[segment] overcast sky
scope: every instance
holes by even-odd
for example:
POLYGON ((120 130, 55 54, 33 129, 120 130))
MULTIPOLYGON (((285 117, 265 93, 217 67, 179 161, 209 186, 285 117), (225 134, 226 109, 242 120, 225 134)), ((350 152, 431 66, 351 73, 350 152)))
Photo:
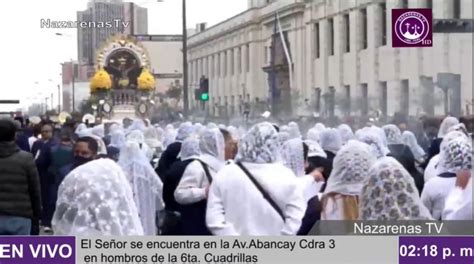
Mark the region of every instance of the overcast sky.
MULTIPOLYGON (((0 13, 0 20, 2 31, 0 46, 3 60, 2 89, 0 99, 21 99, 23 107, 28 103, 37 102, 53 92, 57 105, 57 85, 61 83, 60 70, 60 63, 72 59, 77 60, 77 29, 61 29, 63 30, 40 28, 41 19, 76 21, 76 11, 86 10, 87 0, 11 0, 2 2, 2 7, 0 13), (54 34, 59 31, 66 36, 61 37, 54 34)), ((196 23, 207 22, 210 27, 247 9, 247 0, 188 0, 188 28, 194 28, 196 23)), ((181 0, 165 0, 161 4, 154 0, 138 0, 132 1, 148 9, 148 34, 181 34, 181 0)), ((17 109, 15 105, 0 105, 0 111, 8 111, 17 109)))

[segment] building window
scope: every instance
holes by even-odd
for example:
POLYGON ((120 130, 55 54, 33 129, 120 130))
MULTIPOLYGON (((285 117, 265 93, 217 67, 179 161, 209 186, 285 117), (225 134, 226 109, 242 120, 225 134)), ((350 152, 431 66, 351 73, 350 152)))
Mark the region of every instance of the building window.
POLYGON ((209 76, 207 77, 211 78, 212 78, 212 77, 214 73, 214 58, 213 56, 209 56, 209 76))
POLYGON ((237 64, 238 69, 237 69, 239 74, 242 73, 242 61, 241 52, 241 48, 240 46, 237 50, 237 64))
POLYGON ((460 19, 461 17, 461 0, 453 0, 453 18, 456 19, 460 19))
POLYGON ((426 0, 427 2, 426 7, 432 9, 433 7, 433 0, 426 0))
POLYGON ((227 68, 227 53, 225 50, 222 54, 223 60, 223 77, 227 76, 228 72, 227 71, 228 66, 227 68))
POLYGON ((230 74, 232 77, 235 73, 234 72, 234 51, 232 48, 230 51, 230 57, 229 59, 230 63, 229 67, 230 65, 230 74))
POLYGON ((380 82, 380 94, 381 92, 380 101, 380 109, 382 113, 382 116, 387 116, 388 106, 388 97, 387 82, 380 82))
POLYGON ((321 89, 319 88, 315 88, 315 109, 317 113, 319 113, 321 108, 321 89))
POLYGON ((382 46, 386 46, 387 44, 387 14, 386 3, 381 3, 383 4, 380 4, 382 15, 382 46))
POLYGON ((343 105, 346 115, 350 115, 351 113, 351 92, 350 85, 346 85, 344 86, 345 90, 345 100, 343 105))
POLYGON ((361 18, 362 30, 361 34, 362 44, 362 49, 367 49, 368 45, 368 40, 367 27, 368 29, 367 20, 367 9, 365 8, 360 10, 361 18))
POLYGON ((400 7, 404 8, 408 8, 409 6, 408 0, 401 0, 401 4, 402 6, 400 7))
POLYGON ((344 33, 343 32, 345 39, 345 43, 344 52, 349 53, 350 51, 350 19, 349 14, 345 14, 343 17, 344 33))
POLYGON ((319 23, 317 23, 315 24, 314 33, 314 38, 315 42, 314 51, 315 57, 316 59, 320 58, 320 30, 319 23))
POLYGON ((221 77, 220 63, 221 61, 220 54, 217 54, 216 57, 216 77, 221 77))
POLYGON ((334 47, 335 43, 334 42, 334 22, 333 18, 329 18, 328 21, 328 32, 329 36, 328 40, 329 54, 330 56, 334 55, 334 47))
POLYGON ((363 116, 367 116, 368 114, 369 107, 368 104, 369 104, 368 97, 368 85, 366 84, 361 84, 361 93, 362 97, 361 104, 361 115, 363 116))
POLYGON ((250 46, 248 43, 246 46, 246 53, 245 55, 246 59, 245 64, 246 72, 250 72, 250 46))
POLYGON ((269 49, 266 45, 264 48, 264 58, 265 64, 267 64, 271 63, 269 60, 269 49))
POLYGON ((409 113, 409 99, 410 101, 409 92, 409 81, 407 80, 402 80, 401 86, 401 90, 400 107, 401 107, 400 112, 407 114, 409 113))
POLYGON ((331 117, 334 117, 335 115, 335 88, 333 87, 329 87, 329 93, 328 91, 326 102, 328 115, 331 117))

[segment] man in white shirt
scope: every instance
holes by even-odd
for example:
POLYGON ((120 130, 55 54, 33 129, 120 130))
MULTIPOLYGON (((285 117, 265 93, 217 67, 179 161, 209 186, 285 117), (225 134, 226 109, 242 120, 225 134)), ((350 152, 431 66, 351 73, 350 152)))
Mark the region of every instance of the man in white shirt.
POLYGON ((205 130, 200 136, 200 145, 201 155, 187 166, 177 187, 174 194, 176 201, 183 206, 182 213, 182 230, 184 235, 210 235, 205 223, 206 206, 209 187, 218 171, 224 166, 225 158, 225 140, 220 130, 216 128, 205 130))
POLYGON ((206 220, 209 230, 215 235, 295 235, 300 227, 305 210, 303 196, 293 172, 282 164, 279 151, 278 134, 274 127, 269 123, 260 123, 250 129, 240 142, 236 162, 225 167, 217 174, 210 188, 207 209, 206 220), (263 191, 259 190, 258 184, 263 191), (244 172, 245 168, 249 173, 244 172), (266 199, 264 193, 268 195, 266 199))

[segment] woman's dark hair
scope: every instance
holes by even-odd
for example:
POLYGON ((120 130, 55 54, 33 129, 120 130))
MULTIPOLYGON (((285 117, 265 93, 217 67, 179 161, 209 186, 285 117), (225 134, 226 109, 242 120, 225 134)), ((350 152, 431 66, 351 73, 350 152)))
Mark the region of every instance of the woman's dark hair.
POLYGON ((276 131, 279 132, 280 132, 280 128, 275 124, 272 124, 276 131))
POLYGON ((86 143, 88 144, 88 148, 94 153, 97 154, 99 148, 98 143, 94 138, 90 137, 80 137, 76 142, 76 144, 82 142, 82 143, 86 143))
POLYGON ((232 137, 229 131, 225 129, 219 129, 224 138, 225 141, 231 140, 232 138, 232 137))
POLYGON ((303 146, 304 160, 306 160, 308 158, 309 148, 307 144, 303 142, 303 146))
POLYGON ((14 122, 10 119, 0 119, 0 142, 10 142, 15 140, 16 133, 17 129, 17 127, 14 122))

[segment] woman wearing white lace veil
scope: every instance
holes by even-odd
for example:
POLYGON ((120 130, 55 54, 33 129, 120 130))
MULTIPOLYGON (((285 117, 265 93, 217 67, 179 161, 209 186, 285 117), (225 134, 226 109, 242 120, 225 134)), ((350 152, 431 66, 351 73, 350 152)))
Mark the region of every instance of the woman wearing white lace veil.
POLYGON ((365 180, 368 176, 368 172, 372 165, 375 163, 376 159, 367 144, 352 140, 349 140, 347 144, 340 149, 333 162, 333 169, 331 175, 328 180, 327 185, 321 200, 322 208, 321 220, 358 220, 359 216, 358 212, 359 204, 359 195, 362 189, 365 180))
POLYGON ((457 173, 466 169, 470 170, 472 167, 472 146, 470 141, 461 132, 455 131, 446 134, 441 144, 438 162, 436 169, 436 176, 431 178, 426 184, 421 196, 421 198, 424 204, 431 213, 434 219, 441 219, 443 210, 445 205, 445 200, 451 190, 455 188, 457 173))
POLYGON ((209 235, 205 222, 207 198, 209 187, 217 174, 225 164, 225 145, 224 136, 218 128, 206 129, 200 136, 199 143, 201 154, 198 159, 190 163, 186 168, 174 194, 176 201, 183 206, 182 215, 182 227, 185 234, 192 235, 209 235))
POLYGON ((131 126, 127 128, 127 132, 129 133, 135 130, 138 130, 143 132, 146 128, 146 125, 144 121, 140 119, 135 119, 131 125, 131 126))
POLYGON ((155 151, 155 153, 163 148, 163 146, 159 138, 159 135, 157 130, 153 127, 148 127, 144 132, 145 142, 148 146, 151 149, 155 151))
POLYGON ((295 122, 291 122, 288 124, 290 137, 292 139, 297 138, 301 138, 301 133, 298 124, 295 122))
POLYGON ((459 124, 459 120, 458 119, 454 117, 448 116, 442 122, 440 126, 440 128, 438 132, 438 138, 442 138, 448 133, 449 133, 450 128, 454 126, 459 124))
POLYGON ((412 152, 416 160, 420 163, 422 163, 426 154, 422 147, 418 145, 417 139, 413 133, 414 132, 408 131, 404 131, 402 135, 402 139, 404 144, 408 146, 412 152))
POLYGON ((287 168, 291 169, 296 176, 298 181, 299 186, 304 196, 306 202, 317 194, 321 188, 323 184, 322 178, 319 183, 315 183, 315 178, 311 175, 306 175, 306 169, 309 165, 307 160, 309 151, 309 146, 305 144, 302 140, 298 138, 294 138, 284 143, 281 150, 282 159, 283 163, 287 168))
POLYGON ((291 139, 290 135, 289 133, 284 131, 280 131, 279 133, 278 131, 278 142, 279 146, 283 146, 285 142, 286 142, 291 139))
POLYGON ((413 179, 398 161, 391 157, 385 157, 378 160, 371 168, 368 172, 368 177, 364 182, 360 197, 359 206, 359 216, 360 220, 396 221, 401 220, 432 220, 430 213, 423 204, 420 199, 413 179))
POLYGON ((140 148, 139 143, 133 140, 129 140, 122 149, 119 158, 118 164, 123 170, 127 179, 131 186, 135 203, 136 204, 145 235, 153 236, 157 234, 156 216, 157 212, 161 211, 164 207, 162 196, 163 185, 160 179, 153 169, 148 159, 140 148))
POLYGON ((171 144, 175 141, 177 133, 177 132, 171 124, 168 124, 165 129, 164 131, 163 142, 163 146, 165 149, 171 144))
POLYGON ((458 119, 454 117, 448 116, 442 122, 438 131, 438 137, 434 140, 431 143, 430 147, 428 148, 426 162, 425 160, 425 164, 429 164, 430 160, 434 157, 439 154, 440 150, 440 146, 444 136, 448 134, 451 128, 459 124, 459 120, 458 119))
POLYGON ((107 145, 107 149, 108 157, 114 160, 114 161, 118 161, 119 156, 121 148, 125 145, 126 139, 125 134, 122 129, 117 129, 112 132, 111 131, 110 139, 110 143, 108 147, 107 145))
POLYGON ((206 219, 207 225, 214 235, 295 235, 299 228, 304 214, 304 200, 293 172, 281 163, 280 147, 278 143, 278 134, 274 126, 267 122, 254 125, 240 141, 236 161, 243 166, 271 197, 281 212, 281 214, 265 199, 246 173, 236 164, 232 163, 224 167, 215 178, 209 190, 206 219))
POLYGON ((321 132, 325 130, 326 128, 326 126, 325 125, 321 123, 317 123, 316 125, 315 123, 314 129, 316 129, 316 131, 321 132))
POLYGON ((421 194, 423 189, 424 183, 424 178, 420 171, 417 169, 415 157, 409 147, 403 144, 401 131, 396 125, 390 124, 384 126, 383 129, 386 135, 388 146, 390 152, 389 156, 395 158, 410 174, 414 179, 419 193, 421 194))
POLYGON ((324 151, 325 150, 329 157, 329 151, 332 156, 335 156, 340 148, 342 147, 342 139, 338 130, 333 128, 329 128, 320 133, 320 144, 324 151))
POLYGON ((303 141, 297 138, 293 138, 285 142, 282 147, 281 152, 283 163, 287 168, 291 169, 296 176, 299 177, 305 176, 305 167, 304 152, 303 141))
POLYGON ((139 146, 141 150, 145 155, 149 162, 150 162, 153 157, 154 151, 154 150, 149 147, 148 146, 145 142, 145 137, 142 131, 138 130, 132 130, 126 137, 126 141, 133 141, 139 144, 139 146))
POLYGON ((390 151, 385 147, 379 134, 374 130, 370 128, 365 128, 361 130, 360 130, 356 133, 357 135, 357 140, 358 140, 370 146, 371 150, 371 153, 378 159, 386 156, 390 151))
POLYGON ((346 144, 349 140, 355 139, 355 136, 350 126, 346 124, 340 124, 342 125, 338 126, 338 130, 340 134, 342 141, 342 145, 346 144))
POLYGON ((308 130, 306 137, 307 140, 309 140, 317 142, 319 145, 320 141, 320 133, 316 128, 312 128, 308 130))
POLYGON ((121 168, 112 161, 107 159, 102 159, 90 162, 74 170, 64 179, 59 188, 56 209, 53 219, 52 224, 55 235, 72 236, 76 235, 93 236, 140 236, 144 234, 136 206, 134 202, 131 188, 121 168))

